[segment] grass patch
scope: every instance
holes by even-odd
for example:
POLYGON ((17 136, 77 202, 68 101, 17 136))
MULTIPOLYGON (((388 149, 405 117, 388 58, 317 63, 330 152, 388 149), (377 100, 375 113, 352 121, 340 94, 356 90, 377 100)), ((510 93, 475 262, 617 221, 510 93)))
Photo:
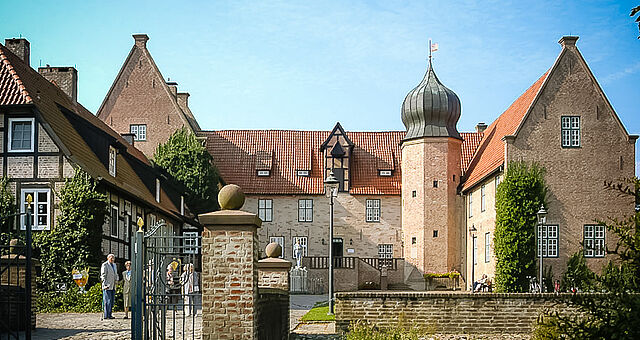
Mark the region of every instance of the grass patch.
POLYGON ((335 321, 335 315, 328 315, 329 310, 328 301, 322 302, 317 302, 312 309, 307 312, 300 320, 304 322, 315 321, 335 321))

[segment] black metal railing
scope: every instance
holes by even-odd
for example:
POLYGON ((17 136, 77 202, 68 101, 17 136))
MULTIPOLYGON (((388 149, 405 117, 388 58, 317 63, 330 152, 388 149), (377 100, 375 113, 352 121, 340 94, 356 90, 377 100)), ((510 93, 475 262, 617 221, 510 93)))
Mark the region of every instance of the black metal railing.
POLYGON ((32 308, 28 305, 27 296, 31 292, 27 292, 26 285, 26 279, 31 277, 27 274, 27 269, 25 257, 26 247, 19 245, 0 245, 0 315, 4 315, 0 320, 0 339, 21 339, 26 338, 27 329, 31 327, 31 318, 25 317, 32 308))

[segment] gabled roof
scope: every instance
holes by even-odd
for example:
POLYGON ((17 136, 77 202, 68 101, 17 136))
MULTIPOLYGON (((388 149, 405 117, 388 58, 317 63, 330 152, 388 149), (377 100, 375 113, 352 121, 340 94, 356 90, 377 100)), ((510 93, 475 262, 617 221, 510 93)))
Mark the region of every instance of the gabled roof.
MULTIPOLYGON (((226 183, 236 184, 242 187, 244 192, 248 194, 324 194, 324 185, 323 156, 321 150, 323 143, 330 135, 330 131, 260 130, 224 130, 220 131, 203 131, 202 135, 206 137, 206 146, 226 183), (256 165, 264 151, 272 154, 270 176, 257 176, 256 165), (309 176, 298 176, 297 170, 310 170, 309 176)), ((388 132, 347 132, 354 147, 351 154, 350 193, 365 195, 399 195, 401 188, 400 143, 405 131, 392 131, 388 132), (392 176, 388 177, 379 176, 378 170, 392 170, 392 176)))
POLYGON ((509 135, 513 135, 541 90, 543 84, 550 72, 546 71, 536 82, 511 104, 511 106, 504 112, 484 131, 482 139, 473 158, 469 164, 463 188, 465 190, 473 186, 478 182, 495 171, 504 164, 505 159, 504 144, 503 137, 509 135))
MULTIPOLYGON (((135 66, 135 62, 142 56, 146 57, 152 66, 153 71, 159 79, 165 79, 162 75, 153 58, 146 47, 146 43, 148 36, 142 34, 133 36, 136 41, 133 46, 108 92, 98 110, 97 117, 105 121, 110 114, 114 104, 119 94, 119 90, 126 86, 117 86, 121 83, 126 82, 132 70, 135 66), (145 41, 142 43, 138 42, 145 41)), ((193 123, 177 102, 177 97, 173 95, 165 81, 160 81, 160 85, 170 100, 174 107, 175 111, 179 115, 185 126, 189 127, 194 132, 198 132, 194 128, 199 128, 193 117, 193 123)), ((193 116, 189 110, 189 114, 192 118, 193 116)))
POLYGON ((483 132, 461 132, 460 134, 463 140, 461 147, 461 168, 463 175, 465 174, 473 156, 476 152, 477 148, 481 141, 483 136, 483 132))
POLYGON ((320 148, 320 151, 324 151, 324 150, 328 145, 331 141, 331 137, 336 136, 334 135, 339 135, 343 136, 344 139, 349 147, 353 147, 354 144, 348 136, 343 128, 339 122, 336 123, 336 124, 325 140, 322 144, 320 148))
POLYGON ((151 164, 143 154, 128 143, 118 134, 101 121, 80 104, 71 100, 61 89, 51 83, 16 56, 0 43, 0 59, 2 63, 0 70, 0 79, 5 79, 9 75, 18 86, 2 83, 0 88, 0 92, 4 93, 4 98, 23 98, 22 100, 2 101, 0 105, 11 105, 20 104, 28 106, 32 105, 42 118, 41 124, 47 132, 69 159, 84 169, 94 178, 102 180, 112 187, 118 188, 143 201, 148 205, 180 219, 179 211, 168 198, 165 192, 161 190, 161 203, 155 202, 155 190, 153 193, 145 186, 140 177, 133 169, 130 162, 138 162, 150 168, 151 164), (87 141, 94 138, 100 138, 108 140, 115 145, 121 145, 121 150, 116 159, 116 178, 110 175, 106 165, 89 145, 87 141), (77 129, 81 124, 84 129, 77 129))

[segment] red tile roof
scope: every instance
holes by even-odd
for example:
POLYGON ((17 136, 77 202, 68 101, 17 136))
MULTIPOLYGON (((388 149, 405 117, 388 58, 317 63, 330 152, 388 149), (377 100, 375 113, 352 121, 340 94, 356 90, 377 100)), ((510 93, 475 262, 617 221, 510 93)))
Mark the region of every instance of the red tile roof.
POLYGON ((32 103, 32 100, 22 83, 22 81, 16 73, 11 63, 7 58, 7 53, 0 49, 0 105, 15 105, 32 103))
POLYGON ((503 137, 509 135, 513 135, 538 94, 549 72, 548 70, 528 89, 518 98, 513 102, 511 106, 494 121, 485 131, 481 142, 476 152, 469 165, 465 182, 463 186, 463 191, 472 187, 503 164, 505 155, 503 137))
POLYGON ((460 134, 463 139, 463 142, 461 146, 461 169, 463 174, 465 174, 468 166, 472 158, 475 153, 480 142, 482 140, 483 134, 482 132, 461 132, 460 134))
MULTIPOLYGON (((239 184, 247 194, 324 194, 322 166, 324 161, 320 148, 329 135, 329 131, 258 130, 223 130, 221 131, 203 131, 202 134, 207 137, 206 146, 226 183, 239 184), (257 170, 266 168, 267 164, 271 171, 270 176, 261 177, 257 176, 257 170), (311 170, 308 177, 297 175, 297 170, 311 170), (271 155, 268 162, 265 162, 265 155, 271 155)), ((399 195, 401 188, 400 143, 405 131, 392 131, 390 132, 345 132, 354 144, 351 162, 350 194, 375 195, 399 195), (391 177, 380 177, 377 170, 393 170, 391 177)))

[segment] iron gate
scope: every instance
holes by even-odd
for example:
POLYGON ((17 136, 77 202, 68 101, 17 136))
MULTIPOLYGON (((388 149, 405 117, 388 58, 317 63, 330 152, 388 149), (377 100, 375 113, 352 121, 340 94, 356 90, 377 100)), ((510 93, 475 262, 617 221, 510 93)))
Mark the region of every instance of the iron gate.
POLYGON ((138 232, 134 251, 134 268, 143 268, 142 272, 134 269, 136 282, 132 286, 132 305, 132 339, 201 339, 201 288, 200 281, 201 263, 200 238, 199 234, 176 236, 169 230, 164 222, 160 222, 143 235, 141 231, 138 232))

